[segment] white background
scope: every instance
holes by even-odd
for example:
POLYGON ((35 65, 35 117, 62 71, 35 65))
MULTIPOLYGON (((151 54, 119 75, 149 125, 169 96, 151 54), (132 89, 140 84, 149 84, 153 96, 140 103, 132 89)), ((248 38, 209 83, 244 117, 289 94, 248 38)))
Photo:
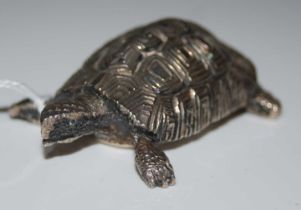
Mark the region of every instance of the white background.
MULTIPOLYGON (((284 112, 278 120, 263 119, 248 113, 239 116, 197 140, 166 151, 175 169, 177 180, 176 186, 165 189, 150 189, 141 181, 134 168, 134 152, 130 149, 121 149, 94 143, 88 139, 85 148, 78 143, 72 144, 52 152, 52 158, 45 158, 41 144, 40 131, 38 127, 27 123, 10 119, 5 113, 0 114, 0 209, 60 210, 95 209, 152 209, 255 210, 286 210, 301 209, 301 171, 300 106, 300 90, 301 5, 300 1, 199 1, 168 1, 158 0, 121 2, 113 1, 20 1, 0 0, 0 78, 7 78, 21 81, 29 85, 40 94, 52 94, 82 63, 94 50, 113 37, 131 28, 163 17, 174 16, 192 20, 206 27, 219 37, 244 53, 256 64, 260 83, 282 101, 284 112)), ((12 91, 0 89, 0 105, 6 105, 23 98, 12 91)))

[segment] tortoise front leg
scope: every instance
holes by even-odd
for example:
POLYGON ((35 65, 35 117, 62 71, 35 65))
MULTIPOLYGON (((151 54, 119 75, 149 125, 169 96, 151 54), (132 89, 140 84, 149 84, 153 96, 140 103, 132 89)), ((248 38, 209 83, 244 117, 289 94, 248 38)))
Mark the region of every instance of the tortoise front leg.
POLYGON ((14 104, 7 108, 7 112, 8 111, 11 118, 20 119, 33 123, 38 124, 40 124, 40 113, 37 107, 32 100, 28 99, 24 99, 24 100, 14 104))
POLYGON ((137 142, 135 146, 135 151, 136 155, 135 160, 137 169, 141 177, 148 186, 152 188, 155 187, 167 187, 175 184, 175 178, 173 168, 169 161, 167 157, 162 150, 155 146, 149 141, 141 137, 137 142))

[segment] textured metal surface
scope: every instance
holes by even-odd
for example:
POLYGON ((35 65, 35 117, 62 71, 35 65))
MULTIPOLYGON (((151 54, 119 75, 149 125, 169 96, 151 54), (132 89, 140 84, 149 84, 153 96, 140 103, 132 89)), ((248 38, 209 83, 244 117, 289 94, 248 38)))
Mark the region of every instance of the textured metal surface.
MULTIPOLYGON (((45 146, 60 143, 69 143, 82 136, 93 134, 110 144, 122 145, 127 144, 134 145, 136 154, 136 166, 141 177, 151 187, 159 186, 166 187, 175 183, 175 178, 172 166, 163 151, 152 143, 172 142, 183 139, 202 132, 206 128, 240 109, 245 109, 262 116, 275 117, 280 113, 280 102, 257 84, 255 69, 249 60, 233 49, 225 45, 204 29, 190 22, 174 19, 166 19, 133 30, 113 40, 97 51, 84 63, 83 67, 68 80, 52 99, 48 100, 40 117, 43 142, 45 146)), ((11 106, 10 112, 13 117, 29 120, 36 119, 40 115, 34 108, 31 100, 11 106)))
POLYGON ((64 90, 69 89, 75 90, 85 85, 91 85, 102 94, 118 104, 123 113, 128 115, 135 125, 143 128, 154 134, 156 141, 175 141, 198 133, 208 126, 241 108, 246 106, 248 97, 253 90, 252 85, 256 85, 255 72, 251 63, 241 55, 221 43, 206 30, 192 23, 175 19, 166 19, 131 31, 110 42, 91 56, 83 66, 61 89, 58 94, 64 90))

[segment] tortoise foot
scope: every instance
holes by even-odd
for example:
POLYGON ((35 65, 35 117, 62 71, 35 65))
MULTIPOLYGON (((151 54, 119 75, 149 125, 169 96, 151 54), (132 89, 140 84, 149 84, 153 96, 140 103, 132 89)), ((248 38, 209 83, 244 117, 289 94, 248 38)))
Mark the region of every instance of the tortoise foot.
POLYGON ((144 139, 140 139, 136 145, 135 152, 136 150, 136 166, 139 173, 141 177, 148 186, 152 188, 156 187, 160 187, 165 188, 175 184, 175 177, 172 165, 170 163, 167 157, 160 149, 156 147, 150 142, 144 139))

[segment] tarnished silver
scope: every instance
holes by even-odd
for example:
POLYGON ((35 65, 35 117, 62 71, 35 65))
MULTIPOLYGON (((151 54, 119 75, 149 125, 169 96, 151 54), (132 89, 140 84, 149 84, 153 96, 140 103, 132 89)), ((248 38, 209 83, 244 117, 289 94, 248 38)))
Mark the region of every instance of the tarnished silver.
MULTIPOLYGON (((114 39, 95 52, 73 76, 58 90, 55 96, 48 101, 40 116, 42 137, 45 146, 60 143, 69 143, 82 136, 92 134, 111 144, 126 145, 134 145, 136 152, 136 165, 139 173, 145 182, 151 187, 158 186, 165 187, 175 183, 175 179, 173 169, 167 157, 155 144, 178 141, 196 135, 235 112, 245 109, 260 115, 271 117, 277 117, 280 112, 280 103, 271 95, 260 87, 257 82, 255 69, 251 62, 235 50, 220 41, 205 29, 191 22, 178 19, 165 19, 132 30, 114 39)), ((38 115, 27 102, 12 105, 12 117, 33 120, 38 115)))

